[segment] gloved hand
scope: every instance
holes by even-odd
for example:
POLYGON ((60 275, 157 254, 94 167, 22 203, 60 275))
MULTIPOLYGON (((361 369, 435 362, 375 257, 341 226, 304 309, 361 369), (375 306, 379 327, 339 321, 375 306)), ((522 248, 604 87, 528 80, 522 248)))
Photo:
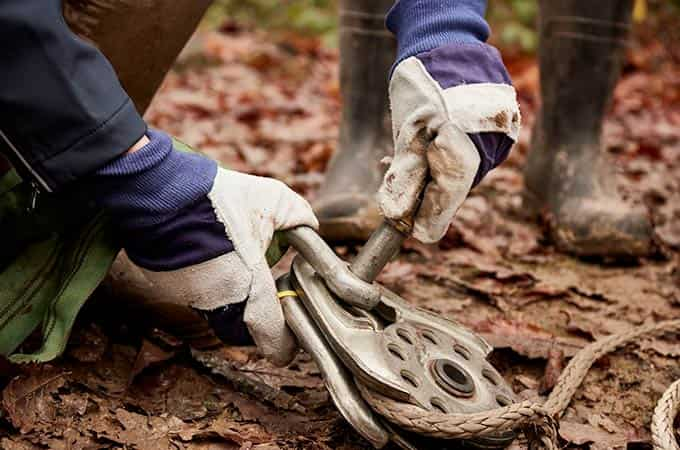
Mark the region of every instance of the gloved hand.
POLYGON ((280 181, 235 172, 220 168, 212 161, 202 156, 177 150, 168 136, 160 132, 149 130, 150 143, 139 150, 119 157, 97 172, 90 181, 97 201, 113 215, 119 228, 119 233, 128 256, 155 290, 154 297, 164 297, 167 302, 192 307, 203 312, 219 337, 233 344, 246 344, 251 336, 263 355, 280 366, 288 363, 294 355, 296 340, 286 325, 276 294, 276 289, 265 255, 275 231, 303 225, 318 227, 317 221, 308 203, 280 181))
POLYGON ((412 214, 423 191, 422 202, 414 220, 413 236, 423 242, 435 242, 443 237, 456 212, 472 187, 491 169, 504 160, 519 133, 520 117, 515 91, 497 50, 485 44, 489 29, 483 19, 485 2, 470 0, 439 0, 435 3, 423 0, 400 0, 388 14, 387 26, 397 35, 399 48, 397 62, 393 68, 390 84, 390 95, 395 153, 378 194, 378 202, 383 215, 392 219, 404 219, 412 214))

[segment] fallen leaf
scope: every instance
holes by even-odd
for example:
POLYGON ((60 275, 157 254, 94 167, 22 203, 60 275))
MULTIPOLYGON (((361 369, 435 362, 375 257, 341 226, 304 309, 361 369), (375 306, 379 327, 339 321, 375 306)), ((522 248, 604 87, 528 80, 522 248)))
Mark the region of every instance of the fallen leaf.
POLYGON ((610 433, 604 430, 586 424, 582 424, 566 421, 561 421, 559 428, 559 435, 566 441, 577 445, 581 445, 591 443, 599 445, 601 449, 610 449, 614 450, 625 449, 627 441, 627 439, 624 435, 615 433, 610 433))
POLYGON ((611 419, 602 414, 593 414, 588 417, 588 423, 592 426, 597 428, 598 427, 602 428, 610 433, 621 433, 621 428, 614 423, 611 419))
POLYGON ((387 264, 378 277, 378 282, 388 285, 392 285, 402 283, 413 282, 417 277, 419 267, 407 262, 399 260, 395 260, 387 264))
POLYGON ((67 354, 73 358, 81 362, 94 362, 99 361, 104 354, 108 345, 108 338, 97 324, 89 324, 87 327, 77 328, 70 337, 67 349, 67 354))
POLYGON ((4 450, 39 450, 41 447, 34 445, 29 442, 22 441, 18 440, 14 440, 9 438, 2 438, 0 441, 0 447, 4 450))
POLYGON ((57 416, 58 404, 52 394, 65 385, 66 381, 65 377, 66 373, 49 365, 33 367, 27 375, 20 375, 12 379, 2 392, 2 404, 13 425, 23 433, 27 433, 33 430, 50 429, 57 416))
POLYGON ((149 367, 168 360, 175 356, 176 352, 172 351, 167 351, 146 339, 143 339, 132 369, 129 376, 128 385, 132 384, 136 376, 140 374, 144 370, 149 367))
POLYGON ((555 336, 537 325, 500 318, 493 318, 480 321, 466 322, 469 327, 483 336, 495 348, 511 348, 518 353, 529 358, 548 358, 551 351, 561 351, 566 356, 574 356, 584 345, 584 341, 579 339, 555 336))
POLYGON ((201 433, 213 433, 224 439, 229 440, 241 445, 248 443, 253 444, 257 444, 271 441, 272 437, 261 425, 253 423, 248 424, 240 422, 236 422, 229 418, 221 416, 201 433))
POLYGON ((61 404, 59 408, 59 414, 66 417, 82 416, 86 413, 89 401, 88 400, 88 393, 73 393, 63 394, 58 397, 61 404))
POLYGON ((539 393, 545 394, 551 391, 556 384, 565 366, 565 361, 564 352, 559 349, 554 348, 549 350, 548 355, 548 359, 545 366, 543 377, 540 384, 539 393))
POLYGON ((140 450, 170 450, 176 448, 172 443, 173 439, 181 434, 188 435, 193 427, 172 416, 167 418, 159 417, 148 417, 132 412, 126 410, 122 408, 115 409, 115 420, 122 426, 122 430, 110 430, 107 437, 121 444, 134 447, 140 450))
POLYGON ((676 357, 680 357, 680 342, 670 342, 665 340, 655 339, 645 339, 638 344, 641 350, 651 350, 663 356, 676 357))

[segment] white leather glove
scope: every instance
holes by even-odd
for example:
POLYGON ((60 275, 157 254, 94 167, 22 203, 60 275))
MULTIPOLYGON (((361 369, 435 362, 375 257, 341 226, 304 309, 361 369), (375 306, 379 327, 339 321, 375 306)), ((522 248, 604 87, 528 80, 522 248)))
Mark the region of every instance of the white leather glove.
MULTIPOLYGON (((278 180, 249 175, 218 168, 212 188, 207 196, 224 234, 233 244, 234 250, 230 252, 206 261, 169 271, 152 270, 141 267, 126 258, 119 258, 115 268, 124 278, 125 284, 134 291, 135 296, 144 298, 151 303, 160 302, 190 307, 207 312, 246 301, 243 319, 255 343, 262 354, 277 365, 286 365, 294 357, 297 347, 296 339, 286 325, 276 292, 274 281, 265 256, 275 231, 303 225, 318 228, 318 223, 307 201, 278 180)), ((239 327, 234 321, 226 326, 239 327)))
POLYGON ((261 353, 276 364, 284 365, 291 361, 296 349, 296 340, 286 325, 278 299, 276 287, 265 256, 275 231, 305 225, 317 228, 318 223, 307 201, 278 180, 244 174, 220 168, 208 197, 215 210, 218 221, 224 225, 225 233, 234 244, 234 251, 201 263, 176 270, 163 272, 141 269, 146 279, 158 290, 157 294, 171 302, 207 311, 247 300, 243 319, 261 353))
POLYGON ((410 217, 424 188, 422 203, 415 217, 413 236, 424 243, 436 242, 443 237, 455 214, 473 185, 480 163, 480 152, 468 135, 488 132, 505 134, 516 142, 519 131, 520 115, 514 88, 508 84, 492 83, 461 84, 446 89, 429 73, 420 58, 412 56, 398 64, 392 75, 389 92, 391 105, 395 154, 378 194, 379 207, 386 217, 394 220, 410 217))
POLYGON ((147 287, 149 300, 193 308, 203 313, 219 338, 230 344, 241 345, 254 342, 264 356, 279 365, 290 362, 296 348, 295 338, 286 325, 266 256, 275 231, 304 225, 317 228, 318 223, 308 202, 278 180, 254 176, 219 168, 215 162, 191 151, 186 145, 172 139, 164 133, 151 129, 147 131, 148 143, 138 150, 124 154, 96 172, 88 182, 98 202, 112 215, 131 266, 125 269, 135 273, 128 276, 131 285, 147 287))

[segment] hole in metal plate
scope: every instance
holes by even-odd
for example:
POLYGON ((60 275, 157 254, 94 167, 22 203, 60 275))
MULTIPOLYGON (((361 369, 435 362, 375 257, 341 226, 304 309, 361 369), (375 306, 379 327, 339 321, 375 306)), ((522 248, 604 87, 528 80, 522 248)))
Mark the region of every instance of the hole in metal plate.
POLYGON ((444 405, 444 402, 440 399, 436 397, 433 397, 430 401, 431 404, 433 408, 439 412, 444 413, 444 414, 448 413, 447 409, 444 405))
POLYGON ((391 354, 395 357, 403 361, 405 361, 405 356, 404 358, 403 354, 398 346, 394 344, 389 344, 387 348, 390 353, 391 354))
POLYGON ((415 388, 418 388, 420 383, 419 382, 418 378, 412 373, 406 370, 402 370, 401 373, 402 378, 410 384, 415 388))
POLYGON ((405 342, 410 345, 413 345, 413 339, 408 331, 402 328, 398 328, 396 332, 399 337, 405 342))
POLYGON ((486 368, 482 370, 482 373, 483 377, 493 385, 496 386, 500 383, 499 382, 497 375, 487 368, 486 368))
POLYGON ((397 314, 395 309, 380 302, 374 309, 383 320, 388 324, 394 324, 397 320, 397 314))
POLYGON ((471 356, 470 352, 467 348, 460 344, 455 344, 454 347, 454 351, 460 355, 462 357, 467 360, 470 360, 471 356))
POLYGON ((439 359, 434 362, 431 368, 436 384, 450 394, 457 397, 469 397, 473 395, 475 390, 475 385, 473 379, 464 368, 454 361, 446 359, 439 359))
POLYGON ((512 403, 510 399, 503 395, 500 394, 496 396, 496 400, 498 404, 502 407, 510 405, 512 403))
POLYGON ((422 333, 423 338, 430 343, 434 345, 438 345, 438 342, 434 335, 431 331, 427 330, 423 330, 422 333))

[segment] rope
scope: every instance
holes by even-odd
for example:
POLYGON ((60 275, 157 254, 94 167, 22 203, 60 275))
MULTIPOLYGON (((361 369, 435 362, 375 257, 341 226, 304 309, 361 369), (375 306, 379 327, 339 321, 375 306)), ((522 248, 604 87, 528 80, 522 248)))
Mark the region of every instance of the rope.
MULTIPOLYGON (((557 450, 557 420, 565 410, 593 363, 606 354, 645 335, 653 336, 673 331, 680 331, 680 320, 670 320, 653 324, 644 325, 623 333, 610 336, 595 342, 585 347, 573 357, 560 376, 554 389, 544 404, 527 400, 522 402, 491 410, 473 414, 450 414, 434 411, 429 411, 414 405, 397 401, 373 391, 360 383, 357 383, 362 396, 375 412, 402 428, 422 435, 443 439, 463 439, 492 434, 513 429, 521 428, 527 436, 530 450, 557 450)), ((680 450, 674 438, 673 429, 673 421, 680 405, 680 379, 665 392, 655 410, 652 423, 655 450, 680 450)))
POLYGON ((562 415, 592 364, 606 354, 643 336, 656 336, 667 332, 680 331, 680 320, 670 320, 652 324, 644 325, 619 334, 612 335, 590 344, 577 353, 568 364, 560 376, 555 387, 549 396, 545 404, 546 409, 551 412, 551 416, 557 418, 562 415))
POLYGON ((674 435, 674 429, 673 424, 678 412, 680 405, 680 380, 677 380, 666 390, 657 404, 654 411, 651 428, 652 430, 652 438, 655 450, 680 450, 680 447, 676 441, 674 435))

